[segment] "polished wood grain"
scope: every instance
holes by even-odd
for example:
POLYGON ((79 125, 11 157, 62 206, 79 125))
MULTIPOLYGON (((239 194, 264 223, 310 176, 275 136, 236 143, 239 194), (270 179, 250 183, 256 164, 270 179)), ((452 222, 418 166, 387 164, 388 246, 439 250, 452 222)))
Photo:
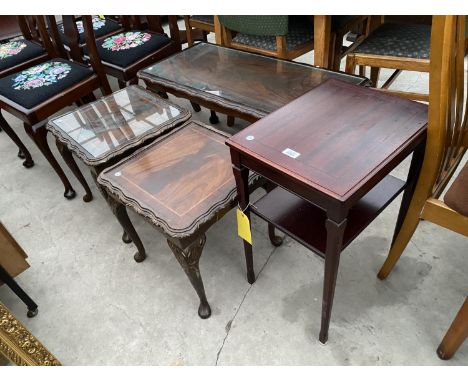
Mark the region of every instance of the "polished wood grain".
MULTIPOLYGON (((230 147, 233 172, 235 176, 240 207, 248 217, 253 212, 289 235, 325 259, 321 325, 319 340, 324 344, 327 340, 341 251, 404 189, 402 201, 396 224, 395 235, 400 229, 408 208, 423 159, 427 120, 427 106, 333 79, 331 79, 231 137, 226 143, 230 147), (256 202, 250 203, 247 182, 250 172, 256 173, 279 186, 256 202), (412 160, 406 182, 401 181, 388 174, 412 152, 412 160)), ((248 283, 253 283, 255 279, 252 244, 244 241, 248 283)))
POLYGON ((138 86, 133 85, 65 114, 50 120, 47 127, 49 131, 87 164, 91 166, 102 164, 134 147, 140 146, 146 141, 159 135, 190 118, 190 112, 153 94, 138 86))
POLYGON ((216 214, 217 210, 231 204, 236 195, 235 181, 232 175, 229 151, 225 145, 226 135, 194 121, 178 128, 124 160, 101 173, 98 180, 107 190, 121 197, 124 202, 129 202, 167 234, 172 237, 193 235, 201 224, 216 214))
POLYGON ((158 87, 176 95, 190 99, 208 107, 217 107, 221 111, 253 121, 263 117, 272 112, 331 78, 339 79, 355 84, 365 84, 368 79, 339 72, 334 72, 304 64, 271 58, 205 43, 200 43, 194 46, 140 71, 137 75, 146 82, 148 87, 158 87))
POLYGON ((231 138, 228 144, 242 149, 247 154, 254 155, 272 167, 286 171, 297 180, 312 187, 337 200, 345 200, 388 163, 389 159, 396 155, 404 147, 404 143, 424 134, 427 121, 427 106, 395 97, 389 97, 377 91, 356 86, 335 80, 331 80, 297 99, 292 103, 248 127, 231 138), (288 148, 300 154, 295 160, 282 152, 288 148))
MULTIPOLYGON (((127 233, 139 249, 134 260, 141 261, 147 256, 126 212, 125 206, 130 207, 147 219, 167 237, 168 245, 189 279, 199 298, 200 302, 198 313, 201 318, 208 318, 211 314, 211 309, 207 299, 199 267, 199 262, 206 239, 205 231, 236 205, 237 198, 235 182, 231 170, 229 151, 225 143, 228 136, 224 133, 195 121, 190 121, 159 138, 149 145, 101 173, 98 178, 99 183, 112 198, 111 207, 127 233)), ((253 189, 258 182, 258 177, 254 175, 245 182, 253 189)))

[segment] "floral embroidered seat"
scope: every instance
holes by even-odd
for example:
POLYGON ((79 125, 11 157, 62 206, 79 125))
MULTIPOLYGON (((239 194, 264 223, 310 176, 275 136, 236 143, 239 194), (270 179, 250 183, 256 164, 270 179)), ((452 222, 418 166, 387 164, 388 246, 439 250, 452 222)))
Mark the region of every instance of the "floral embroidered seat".
POLYGON ((35 58, 47 54, 43 47, 39 44, 25 39, 19 39, 4 43, 0 43, 0 72, 35 58))
MULTIPOLYGON (((98 38, 111 34, 121 29, 121 26, 117 22, 110 19, 104 18, 97 16, 93 16, 92 21, 93 25, 93 29, 95 37, 98 38)), ((86 43, 85 38, 85 34, 82 20, 77 20, 76 24, 79 35, 79 45, 86 43)), ((58 28, 59 34, 63 41, 66 41, 65 36, 64 29, 64 25, 59 25, 58 28)))
POLYGON ((26 109, 31 109, 43 102, 57 95, 81 81, 93 75, 93 71, 81 65, 62 59, 58 58, 36 65, 17 73, 4 77, 0 79, 0 98, 4 98, 17 104, 26 109))
MULTIPOLYGON (((101 59, 104 64, 111 64, 123 68, 127 67, 161 48, 166 45, 170 44, 172 40, 168 37, 164 35, 147 31, 143 31, 133 30, 116 34, 100 40, 96 41, 98 52, 101 59)), ((84 50, 87 55, 88 53, 86 47, 84 50)))

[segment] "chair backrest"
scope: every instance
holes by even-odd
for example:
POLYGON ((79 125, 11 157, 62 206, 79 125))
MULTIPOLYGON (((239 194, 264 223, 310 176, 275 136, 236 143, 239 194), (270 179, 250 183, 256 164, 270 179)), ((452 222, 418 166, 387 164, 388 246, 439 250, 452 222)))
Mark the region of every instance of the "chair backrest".
POLYGON ((39 31, 37 23, 36 16, 32 16, 28 15, 29 16, 20 15, 22 16, 17 16, 18 23, 22 34, 25 39, 30 40, 41 41, 41 37, 39 31))
POLYGON ((433 16, 431 40, 431 48, 429 83, 429 118, 426 151, 422 172, 427 174, 426 181, 427 196, 438 196, 448 182, 465 152, 466 148, 463 141, 468 129, 468 122, 467 113, 463 116, 468 101, 464 81, 465 31, 465 16, 433 16))
POLYGON ((277 36, 286 35, 288 32, 288 15, 283 15, 256 16, 252 15, 235 16, 219 15, 219 20, 222 25, 228 29, 237 32, 254 35, 273 36, 277 36))

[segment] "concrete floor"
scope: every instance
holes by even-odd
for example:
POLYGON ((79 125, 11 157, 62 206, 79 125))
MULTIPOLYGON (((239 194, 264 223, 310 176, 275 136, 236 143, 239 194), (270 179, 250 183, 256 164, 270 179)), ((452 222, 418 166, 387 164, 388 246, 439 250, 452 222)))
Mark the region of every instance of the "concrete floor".
MULTIPOLYGON (((378 281, 376 274, 387 254, 400 199, 393 202, 342 254, 328 344, 318 342, 324 262, 288 237, 280 248, 270 246, 265 223, 254 218, 252 222, 257 283, 250 285, 246 281, 242 243, 236 234, 235 215, 233 211, 209 230, 205 249, 200 264, 207 294, 213 313, 207 321, 197 317, 198 298, 162 236, 135 213, 129 213, 148 251, 148 258, 138 265, 133 259, 134 247, 121 242, 121 228, 97 190, 86 167, 79 163, 96 197, 89 205, 82 202, 83 191, 74 177, 67 171, 78 196, 69 202, 62 197, 62 185, 45 160, 24 133, 20 121, 9 115, 5 115, 31 151, 36 164, 31 170, 24 169, 16 155, 17 149, 4 133, 0 133, 0 218, 29 256, 30 268, 16 279, 39 304, 39 315, 32 319, 27 319, 25 307, 7 287, 0 287, 0 299, 46 346, 63 364, 70 365, 468 365, 468 343, 464 344, 451 361, 440 361, 435 351, 466 295, 468 267, 466 238, 423 221, 388 281, 378 281)), ((427 76, 405 72, 394 86, 403 89, 427 88, 427 76)), ((403 178, 408 168, 408 160, 394 171, 403 178)), ((193 117, 208 122, 208 112, 204 110, 193 117)), ((313 54, 307 54, 298 60, 311 63, 313 54)), ((187 101, 170 98, 179 104, 188 107, 187 101)), ((53 152, 59 157, 53 140, 49 137, 53 152)), ((234 130, 247 125, 237 121, 234 130)), ((221 127, 227 129, 223 115, 221 127)))

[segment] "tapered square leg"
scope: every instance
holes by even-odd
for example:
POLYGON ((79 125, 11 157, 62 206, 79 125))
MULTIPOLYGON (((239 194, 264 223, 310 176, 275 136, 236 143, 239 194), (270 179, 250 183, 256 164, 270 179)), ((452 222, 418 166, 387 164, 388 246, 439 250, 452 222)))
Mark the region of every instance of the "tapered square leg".
POLYGON ((340 255, 342 247, 343 236, 347 221, 345 219, 340 222, 336 222, 328 218, 326 222, 327 236, 327 243, 325 261, 325 268, 322 305, 321 328, 319 338, 320 342, 326 343, 328 339, 328 333, 334 296, 337 275, 338 271, 340 255))

